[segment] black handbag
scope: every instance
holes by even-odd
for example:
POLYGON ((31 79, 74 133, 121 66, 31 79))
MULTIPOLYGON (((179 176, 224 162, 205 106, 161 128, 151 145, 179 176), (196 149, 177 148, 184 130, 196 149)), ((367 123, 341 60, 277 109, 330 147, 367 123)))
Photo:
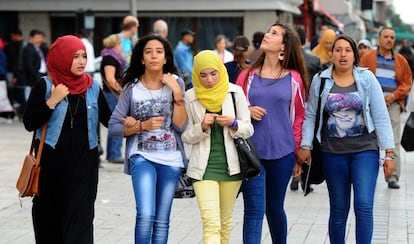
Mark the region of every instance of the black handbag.
POLYGON ((401 141, 401 145, 404 149, 406 152, 414 151, 414 112, 411 112, 406 122, 404 127, 402 136, 401 141))
MULTIPOLYGON (((255 148, 249 139, 239 138, 234 138, 234 142, 237 150, 240 164, 241 174, 244 179, 248 179, 253 178, 259 175, 261 168, 261 164, 260 160, 257 155, 255 148)), ((233 102, 234 110, 237 119, 237 111, 234 93, 231 93, 233 102)))
POLYGON ((325 179, 322 166, 322 160, 321 156, 320 145, 316 137, 320 121, 321 101, 321 96, 325 82, 326 78, 321 78, 321 83, 319 91, 317 110, 315 123, 313 145, 312 143, 313 148, 311 151, 311 162, 302 164, 301 182, 303 191, 305 196, 311 192, 310 184, 321 184, 325 179))

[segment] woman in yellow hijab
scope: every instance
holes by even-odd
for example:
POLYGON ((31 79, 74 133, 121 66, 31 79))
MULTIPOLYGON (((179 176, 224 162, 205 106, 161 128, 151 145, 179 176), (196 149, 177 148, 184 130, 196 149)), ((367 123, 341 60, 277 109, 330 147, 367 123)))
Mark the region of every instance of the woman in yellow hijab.
POLYGON ((218 55, 211 51, 206 50, 195 56, 194 61, 193 71, 192 73, 193 85, 197 98, 206 109, 211 112, 217 112, 221 111, 221 107, 228 92, 229 86, 229 80, 227 71, 225 67, 222 63, 220 59, 217 60, 218 55), (212 79, 208 79, 208 72, 204 72, 201 76, 201 72, 206 69, 211 69, 212 73, 212 79))
POLYGON ((250 112, 242 88, 229 82, 227 71, 218 54, 213 51, 205 50, 195 56, 192 75, 193 87, 186 92, 185 106, 188 114, 189 123, 182 135, 183 142, 192 145, 187 174, 194 181, 193 185, 200 210, 203 223, 203 243, 207 244, 228 243, 230 237, 232 213, 234 205, 242 180, 240 172, 240 166, 233 138, 249 138, 253 133, 253 127, 250 120, 250 112), (237 117, 234 111, 232 93, 234 94, 235 105, 237 109, 237 117))
POLYGON ((320 62, 323 66, 327 66, 329 65, 331 61, 332 51, 332 45, 334 41, 336 36, 336 32, 331 29, 329 29, 324 31, 319 39, 319 42, 317 46, 316 45, 314 49, 312 49, 312 53, 320 58, 320 62))

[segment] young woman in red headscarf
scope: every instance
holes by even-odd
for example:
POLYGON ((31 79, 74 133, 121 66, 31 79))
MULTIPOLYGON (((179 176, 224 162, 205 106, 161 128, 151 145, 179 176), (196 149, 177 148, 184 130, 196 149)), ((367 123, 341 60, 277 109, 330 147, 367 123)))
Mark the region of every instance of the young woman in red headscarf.
POLYGON ((98 150, 97 125, 100 121, 106 127, 111 113, 97 82, 92 79, 85 71, 87 58, 85 48, 81 40, 75 36, 67 35, 59 38, 53 43, 47 57, 47 68, 50 74, 41 78, 34 86, 30 95, 23 119, 25 127, 28 131, 36 131, 36 138, 39 139, 43 124, 47 123, 47 129, 41 162, 40 187, 40 195, 34 197, 33 201, 32 214, 36 243, 93 243, 93 230, 94 204, 97 192, 99 155, 98 150))

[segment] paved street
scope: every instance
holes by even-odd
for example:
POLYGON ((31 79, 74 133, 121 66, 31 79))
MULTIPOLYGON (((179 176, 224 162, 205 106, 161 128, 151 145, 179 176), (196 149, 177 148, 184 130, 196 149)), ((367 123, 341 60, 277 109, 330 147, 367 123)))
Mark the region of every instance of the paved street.
MULTIPOLYGON (((19 205, 15 183, 19 173, 23 158, 29 149, 31 134, 25 131, 23 125, 16 121, 12 124, 0 123, 0 243, 23 244, 34 243, 33 231, 31 221, 31 199, 22 199, 23 208, 19 205)), ((126 244, 133 243, 133 239, 135 216, 134 202, 130 177, 122 173, 122 165, 111 164, 104 162, 100 174, 98 195, 96 200, 95 229, 95 244, 126 244)), ((401 190, 389 190, 383 180, 382 169, 379 175, 375 203, 375 215, 374 244, 414 244, 414 153, 406 153, 402 151, 402 175, 400 180, 401 190)), ((329 243, 327 232, 328 226, 329 205, 326 184, 315 186, 314 192, 305 198, 301 192, 292 192, 288 189, 286 201, 286 210, 288 217, 288 244, 325 244, 329 243)), ((191 244, 202 243, 202 226, 198 208, 195 198, 191 199, 175 199, 172 211, 169 244, 191 244)), ((242 228, 243 206, 241 195, 237 200, 234 213, 233 226, 230 244, 242 243, 242 228)), ((347 243, 355 243, 355 220, 351 211, 347 231, 347 243)), ((271 243, 271 239, 265 222, 262 237, 262 243, 271 243)), ((106 129, 102 127, 102 136, 106 136, 106 129)), ((406 113, 402 119, 405 121, 406 113)))

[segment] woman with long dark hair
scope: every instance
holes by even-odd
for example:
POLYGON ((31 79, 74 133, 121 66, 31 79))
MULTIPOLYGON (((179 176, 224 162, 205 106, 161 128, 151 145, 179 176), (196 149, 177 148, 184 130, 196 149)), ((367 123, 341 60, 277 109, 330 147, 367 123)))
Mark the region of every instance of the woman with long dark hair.
MULTIPOLYGON (((243 242, 251 244, 260 243, 261 239, 263 217, 266 211, 266 214, 273 243, 286 243, 287 233, 287 218, 284 209, 284 203, 287 186, 295 167, 295 154, 298 150, 300 145, 304 115, 305 98, 308 90, 307 73, 299 39, 295 31, 290 27, 279 24, 273 24, 265 35, 260 46, 262 53, 255 63, 241 73, 238 78, 236 84, 241 85, 245 92, 250 108, 252 123, 255 131, 251 139, 262 162, 262 172, 258 177, 243 182, 242 187, 244 202, 243 242)), ((295 174, 299 174, 299 166, 295 174)))
POLYGON ((187 125, 187 115, 184 104, 184 82, 176 75, 176 69, 174 65, 172 49, 168 41, 159 36, 151 35, 140 39, 133 49, 130 66, 127 70, 122 84, 123 88, 117 104, 109 122, 109 133, 114 136, 126 136, 126 151, 124 172, 131 175, 136 203, 135 243, 139 244, 156 243, 167 243, 169 229, 170 213, 177 182, 186 161, 180 135, 187 125))

